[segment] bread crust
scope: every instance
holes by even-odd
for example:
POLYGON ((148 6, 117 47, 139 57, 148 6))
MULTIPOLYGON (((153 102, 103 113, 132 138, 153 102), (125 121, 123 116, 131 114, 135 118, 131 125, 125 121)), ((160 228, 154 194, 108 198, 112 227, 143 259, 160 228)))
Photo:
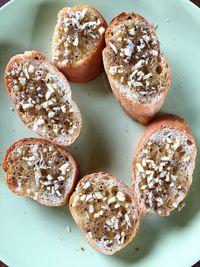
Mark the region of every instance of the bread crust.
POLYGON ((7 150, 3 158, 2 165, 2 167, 6 173, 5 183, 6 183, 10 191, 11 191, 17 195, 22 196, 24 196, 32 198, 34 198, 29 195, 15 190, 15 186, 14 185, 11 181, 10 176, 8 172, 8 168, 9 156, 12 151, 21 146, 28 143, 34 144, 32 143, 39 143, 37 142, 51 146, 53 145, 58 151, 68 158, 69 158, 73 168, 73 176, 71 184, 69 189, 65 194, 60 202, 57 202, 53 203, 47 200, 41 199, 36 201, 41 204, 47 206, 61 206, 67 204, 72 193, 73 193, 74 189, 79 177, 79 171, 76 160, 75 159, 71 154, 62 147, 58 145, 53 144, 49 141, 44 139, 38 138, 24 138, 20 140, 19 140, 10 146, 7 150))
POLYGON ((129 194, 133 201, 134 202, 136 201, 135 200, 131 194, 131 190, 129 188, 124 182, 117 178, 107 173, 101 172, 97 173, 94 173, 84 176, 78 183, 75 189, 75 192, 71 195, 69 203, 69 208, 73 218, 78 226, 84 234, 89 244, 96 250, 107 255, 113 255, 113 254, 127 246, 133 239, 136 235, 139 229, 140 218, 137 204, 135 204, 135 208, 136 216, 134 228, 132 230, 131 234, 122 245, 117 247, 117 248, 110 251, 103 249, 100 248, 100 246, 95 245, 93 239, 89 237, 87 233, 82 227, 82 222, 79 217, 76 213, 75 208, 72 207, 72 203, 73 203, 76 192, 77 191, 78 191, 80 187, 83 182, 85 183, 93 177, 97 176, 97 175, 102 177, 102 178, 106 176, 107 177, 111 180, 115 180, 123 190, 125 190, 127 194, 129 194))
POLYGON ((128 114, 131 117, 135 120, 145 125, 147 125, 155 114, 160 110, 167 95, 170 86, 171 78, 171 73, 169 64, 167 62, 166 58, 162 53, 161 56, 162 61, 166 66, 166 75, 164 87, 160 95, 153 100, 149 103, 142 103, 136 100, 129 96, 121 90, 121 86, 112 76, 109 72, 109 66, 108 55, 110 50, 111 50, 109 42, 110 38, 114 25, 118 25, 128 17, 130 17, 147 25, 152 28, 153 27, 145 18, 140 15, 133 13, 122 13, 112 20, 106 31, 105 37, 106 41, 106 47, 103 51, 103 60, 104 66, 111 88, 116 99, 117 99, 121 106, 128 114))
MULTIPOLYGON (((94 79, 100 74, 104 71, 102 57, 102 52, 105 46, 105 33, 103 33, 100 38, 97 46, 95 50, 91 52, 91 54, 86 58, 82 60, 75 64, 72 64, 68 66, 65 66, 60 63, 53 60, 53 62, 60 71, 65 75, 68 80, 73 82, 80 83, 86 83, 94 79)), ((102 16, 95 8, 88 5, 82 5, 81 8, 82 10, 86 8, 91 10, 96 14, 97 14, 102 24, 102 25, 105 29, 107 28, 107 24, 105 20, 102 16)), ((53 36, 53 44, 56 39, 58 32, 59 27, 60 26, 56 25, 53 36)), ((80 7, 80 6, 77 6, 73 8, 80 7)), ((58 12, 58 19, 59 17, 60 16, 58 12)), ((52 48, 52 54, 53 52, 53 46, 52 48)))
POLYGON ((117 16, 113 18, 108 26, 107 31, 106 29, 105 37, 106 47, 110 47, 109 40, 110 42, 110 35, 112 35, 112 29, 114 26, 119 24, 125 20, 129 17, 131 17, 131 18, 146 24, 153 28, 153 25, 148 22, 144 17, 138 14, 133 12, 131 13, 122 12, 117 16))
MULTIPOLYGON (((79 121, 78 126, 76 130, 73 135, 69 136, 69 138, 65 139, 61 142, 56 140, 58 138, 50 138, 46 135, 42 133, 40 132, 42 131, 35 131, 35 133, 39 135, 39 136, 48 140, 55 144, 67 146, 73 143, 79 135, 81 130, 82 124, 82 119, 80 111, 76 104, 71 97, 71 91, 68 82, 65 77, 55 66, 51 64, 48 60, 42 53, 35 51, 25 51, 25 53, 16 55, 11 58, 8 63, 4 73, 4 77, 5 87, 7 91, 8 95, 10 99, 14 104, 15 106, 19 103, 17 103, 17 99, 12 97, 11 91, 12 89, 9 84, 9 78, 7 74, 11 70, 13 65, 18 62, 22 59, 31 59, 29 58, 37 59, 43 61, 49 66, 55 71, 55 74, 59 76, 59 78, 65 81, 66 83, 66 92, 71 100, 71 104, 76 111, 77 120, 79 121)), ((29 123, 23 118, 22 114, 18 108, 16 106, 16 109, 17 113, 22 121, 26 126, 32 130, 33 130, 29 123)))
MULTIPOLYGON (((160 116, 154 119, 144 132, 138 144, 134 158, 132 164, 132 193, 134 197, 138 199, 138 202, 140 202, 135 189, 136 177, 136 165, 138 156, 143 145, 154 133, 159 131, 162 129, 167 128, 171 128, 179 131, 184 133, 190 141, 194 144, 194 148, 193 151, 190 156, 192 157, 191 164, 191 168, 193 172, 195 165, 195 160, 197 151, 195 141, 193 136, 187 123, 183 118, 173 115, 163 115, 165 116, 160 116)), ((140 210, 141 217, 142 216, 148 215, 149 213, 146 209, 141 206, 140 206, 139 210, 140 210)), ((188 177, 189 181, 189 187, 190 187, 193 178, 192 177, 192 173, 189 173, 188 177)), ((165 216, 171 212, 171 209, 170 211, 165 211, 167 212, 159 215, 164 216, 165 216)), ((182 201, 186 196, 188 192, 189 188, 188 187, 188 189, 183 196, 182 201)))

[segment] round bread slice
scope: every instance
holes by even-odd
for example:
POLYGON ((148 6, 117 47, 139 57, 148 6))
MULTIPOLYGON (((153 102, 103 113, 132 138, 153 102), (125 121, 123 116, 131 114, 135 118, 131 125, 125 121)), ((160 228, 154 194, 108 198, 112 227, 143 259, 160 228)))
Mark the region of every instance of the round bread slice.
POLYGON ((73 191, 78 178, 79 173, 76 162, 72 155, 63 148, 57 145, 54 145, 47 140, 35 138, 28 138, 17 141, 7 151, 4 157, 3 164, 3 168, 6 173, 6 183, 11 191, 18 195, 32 198, 41 204, 48 206, 60 206, 68 203, 70 195, 73 191))
POLYGON ((168 91, 171 79, 170 74, 170 67, 165 57, 160 50, 160 45, 156 35, 151 24, 146 21, 145 18, 135 13, 122 13, 115 18, 114 18, 108 27, 105 34, 106 42, 106 47, 103 51, 103 61, 105 70, 114 95, 124 110, 134 119, 143 124, 148 124, 155 113, 159 111, 164 101, 168 91))
POLYGON ((101 14, 93 7, 87 5, 79 6, 67 7, 61 10, 58 14, 58 19, 53 36, 52 49, 53 62, 64 75, 72 82, 83 83, 90 81, 100 74, 103 70, 102 51, 105 46, 105 30, 107 25, 101 14))
POLYGON ((81 115, 76 103, 72 100, 70 87, 68 82, 62 73, 59 72, 47 59, 47 58, 40 53, 35 51, 28 51, 23 54, 16 55, 10 59, 5 71, 5 85, 9 96, 11 100, 15 105, 18 113, 21 119, 25 124, 29 128, 42 137, 49 140, 54 143, 61 145, 69 145, 73 143, 80 133, 82 122, 81 115))
POLYGON ((82 178, 79 182, 73 194, 70 199, 69 207, 72 215, 75 221, 85 235, 90 245, 96 250, 108 255, 111 255, 125 247, 135 236, 139 227, 139 217, 136 203, 132 198, 130 189, 121 181, 117 178, 107 173, 100 172, 88 175, 82 178))
POLYGON ((162 216, 168 216, 175 209, 176 209, 186 196, 192 182, 192 176, 195 164, 196 152, 196 148, 195 141, 189 128, 184 119, 175 116, 171 116, 161 116, 157 118, 148 126, 139 143, 137 149, 133 162, 132 182, 133 184, 133 195, 138 198, 140 205, 140 210, 142 215, 152 214, 150 213, 158 214, 162 216))

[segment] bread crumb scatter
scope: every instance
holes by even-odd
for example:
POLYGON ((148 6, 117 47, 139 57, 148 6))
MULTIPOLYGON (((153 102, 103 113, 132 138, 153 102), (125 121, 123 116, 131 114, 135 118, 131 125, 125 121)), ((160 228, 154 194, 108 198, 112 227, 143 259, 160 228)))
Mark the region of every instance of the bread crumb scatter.
POLYGON ((49 200, 54 199, 54 201, 59 201, 64 196, 66 191, 68 191, 71 185, 71 179, 73 171, 70 166, 69 158, 65 156, 52 145, 50 146, 39 142, 37 143, 26 143, 17 148, 17 147, 10 153, 8 163, 8 171, 11 180, 15 181, 16 185, 18 191, 22 191, 24 194, 29 196, 37 200, 41 198, 49 200), (13 161, 15 163, 13 166, 13 161), (16 181, 16 176, 18 178, 16 181))
POLYGON ((153 30, 156 30, 158 27, 158 23, 154 23, 153 26, 153 30))
POLYGON ((187 155, 192 151, 192 145, 188 147, 188 140, 185 134, 177 130, 168 128, 160 130, 158 133, 154 133, 148 141, 144 143, 144 144, 138 153, 136 167, 136 191, 138 191, 142 205, 149 211, 157 212, 161 215, 166 210, 172 210, 172 208, 177 208, 179 201, 189 187, 189 182, 186 175, 190 166, 191 157, 187 155))
POLYGON ((185 206, 185 202, 181 202, 178 206, 178 211, 181 211, 185 206))
POLYGON ((112 52, 110 56, 111 64, 110 62, 109 73, 124 86, 128 86, 131 90, 134 97, 139 101, 143 103, 146 102, 151 102, 155 97, 159 97, 164 87, 162 83, 165 74, 161 67, 163 58, 162 60, 160 49, 160 45, 155 33, 153 27, 140 22, 136 22, 132 19, 126 19, 118 25, 113 26, 113 35, 111 35, 109 44, 112 52))
POLYGON ((62 64, 63 65, 69 65, 74 63, 80 60, 90 54, 93 49, 98 45, 99 40, 104 33, 105 29, 102 25, 102 23, 98 16, 94 11, 87 8, 83 9, 80 7, 71 8, 69 7, 60 11, 58 20, 57 24, 58 30, 58 35, 54 41, 53 46, 53 60, 62 64))
POLYGON ((67 231, 68 232, 70 233, 71 231, 71 226, 70 225, 66 225, 65 228, 67 231))
POLYGON ((111 250, 112 248, 123 244, 128 237, 132 230, 136 222, 136 216, 137 212, 133 203, 132 202, 131 196, 123 192, 124 189, 119 186, 115 180, 109 179, 105 176, 104 178, 94 177, 89 180, 90 181, 83 182, 76 192, 73 199, 72 206, 80 219, 83 223, 82 226, 87 234, 89 238, 93 239, 96 245, 105 248, 103 249, 111 250))

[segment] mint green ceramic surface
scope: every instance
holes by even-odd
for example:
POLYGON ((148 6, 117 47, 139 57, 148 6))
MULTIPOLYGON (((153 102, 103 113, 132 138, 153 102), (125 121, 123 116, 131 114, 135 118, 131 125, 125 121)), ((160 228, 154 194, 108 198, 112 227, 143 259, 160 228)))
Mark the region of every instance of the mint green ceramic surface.
MULTIPOLYGON (((44 207, 29 199, 18 197, 9 191, 4 182, 4 172, 0 171, 0 259, 13 267, 59 267, 63 266, 84 267, 188 267, 200 259, 200 178, 199 155, 197 158, 194 179, 189 195, 186 200, 186 207, 180 212, 174 212, 169 218, 151 217, 142 219, 140 231, 135 239, 127 248, 113 256, 105 256, 92 249, 86 242, 84 237, 71 218, 67 207, 55 208, 44 207), (71 225, 71 233, 66 230, 67 225, 71 225)), ((166 54, 172 68, 172 82, 169 94, 161 111, 173 113, 185 117, 189 123, 196 139, 198 148, 200 144, 200 10, 187 0, 98 0, 57 1, 43 0, 15 0, 0 10, 0 160, 7 147, 20 138, 34 136, 32 132, 25 127, 17 116, 15 111, 9 110, 12 106, 4 89, 3 74, 7 62, 12 55, 33 49, 41 51, 50 58, 50 45, 58 11, 65 6, 79 4, 90 4, 97 8, 109 23, 113 17, 124 11, 135 11, 145 16, 150 22, 158 24, 157 33, 160 40, 162 49, 166 54)), ((122 110, 111 93, 104 73, 95 80, 86 84, 71 84, 73 94, 81 110, 83 118, 83 128, 80 136, 77 140, 69 149, 76 157, 81 169, 81 176, 96 171, 105 171, 119 177, 130 186, 131 163, 138 141, 145 128, 128 117, 122 110)))

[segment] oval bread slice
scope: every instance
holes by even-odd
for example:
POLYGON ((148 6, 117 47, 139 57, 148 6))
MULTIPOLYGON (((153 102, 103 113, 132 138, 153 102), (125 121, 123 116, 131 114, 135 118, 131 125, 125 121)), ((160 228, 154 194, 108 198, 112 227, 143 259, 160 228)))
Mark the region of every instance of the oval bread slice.
POLYGON ((157 118, 148 126, 139 143, 137 149, 133 162, 133 171, 132 175, 133 193, 138 199, 140 203, 140 210, 142 215, 154 213, 164 216, 170 215, 171 211, 178 207, 188 193, 192 180, 192 176, 195 164, 196 152, 196 148, 195 141, 189 128, 184 119, 175 116, 171 116, 161 116, 157 118))
POLYGON ((64 75, 72 82, 83 83, 87 82, 93 79, 103 71, 102 51, 105 46, 105 30, 107 25, 101 14, 93 7, 87 5, 79 6, 67 7, 61 10, 58 14, 58 19, 53 36, 52 49, 53 62, 64 75))
POLYGON ((76 103, 72 100, 70 87, 64 75, 57 70, 47 59, 47 58, 40 53, 35 51, 28 51, 23 54, 16 55, 10 59, 5 71, 5 85, 9 96, 11 100, 15 105, 18 113, 21 119, 25 124, 29 128, 42 137, 49 140, 54 143, 67 146, 73 143, 80 133, 82 122, 81 115, 76 103))
POLYGON ((160 52, 160 45, 156 35, 151 24, 147 22, 145 18, 135 13, 122 13, 112 20, 106 31, 105 37, 106 41, 106 47, 103 51, 103 61, 105 70, 114 95, 124 110, 134 119, 143 124, 148 124, 155 113, 159 111, 164 101, 168 91, 170 83, 170 67, 166 60, 165 56, 160 52))
POLYGON ((6 182, 10 190, 15 194, 32 198, 41 204, 48 206, 60 206, 68 203, 71 192, 72 193, 78 178, 78 174, 79 174, 76 162, 72 155, 63 148, 57 145, 52 145, 48 140, 33 138, 27 138, 18 141, 11 146, 7 151, 4 157, 3 164, 3 168, 6 173, 6 182))
POLYGON ((132 198, 129 188, 121 181, 117 178, 107 173, 100 172, 88 175, 82 178, 79 182, 70 200, 69 208, 75 221, 85 235, 90 245, 98 251, 108 255, 111 255, 123 248, 135 237, 139 227, 139 218, 136 204, 132 198))

